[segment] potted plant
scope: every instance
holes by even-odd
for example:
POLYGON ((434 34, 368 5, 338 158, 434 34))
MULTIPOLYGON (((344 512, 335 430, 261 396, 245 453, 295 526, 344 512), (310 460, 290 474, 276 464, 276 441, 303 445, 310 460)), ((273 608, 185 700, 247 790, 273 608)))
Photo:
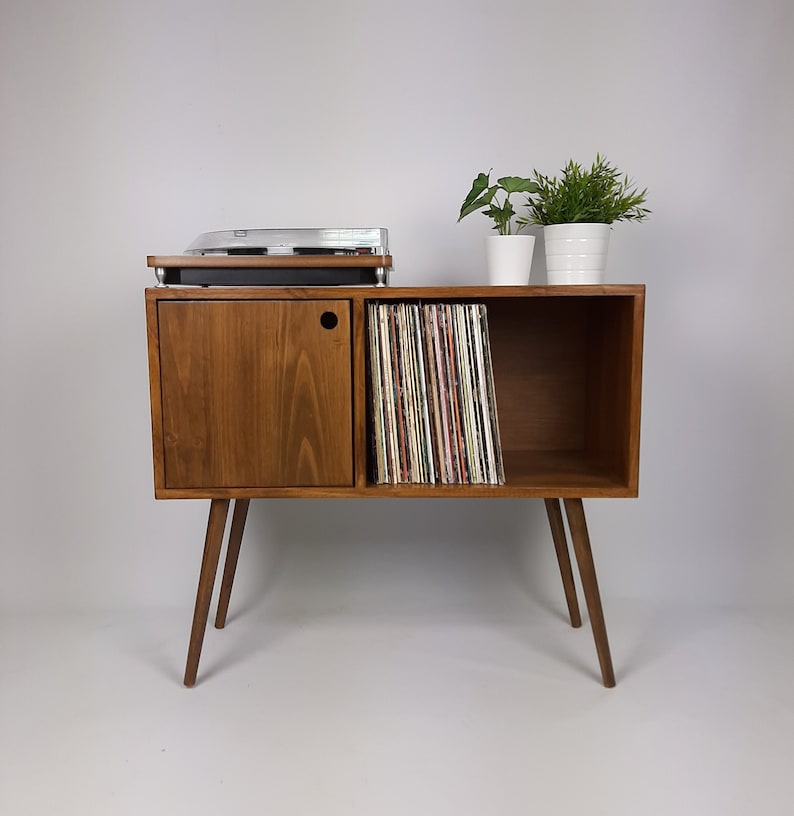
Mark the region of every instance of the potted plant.
POLYGON ((472 187, 461 206, 458 222, 468 215, 479 210, 494 221, 494 228, 498 235, 486 237, 486 252, 489 280, 493 284, 528 284, 536 236, 517 234, 526 223, 516 223, 513 233, 513 219, 515 212, 511 199, 513 194, 539 192, 540 188, 532 180, 514 176, 508 176, 497 179, 495 184, 490 184, 490 170, 486 173, 479 173, 472 183, 472 187))
POLYGON ((559 178, 546 176, 534 171, 532 178, 535 189, 531 190, 527 205, 529 216, 518 221, 523 224, 529 223, 543 225, 548 279, 549 284, 603 283, 611 224, 617 221, 643 221, 651 212, 644 207, 648 189, 639 190, 627 175, 622 174, 599 153, 589 170, 571 160, 564 167, 559 178))

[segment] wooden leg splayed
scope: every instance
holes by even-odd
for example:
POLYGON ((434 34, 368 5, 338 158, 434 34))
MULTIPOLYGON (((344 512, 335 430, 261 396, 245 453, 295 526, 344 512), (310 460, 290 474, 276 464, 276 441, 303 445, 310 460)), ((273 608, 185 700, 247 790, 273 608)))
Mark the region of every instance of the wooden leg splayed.
POLYGON ((575 628, 581 627, 582 623, 575 586, 572 568, 559 500, 556 498, 544 500, 551 530, 561 576, 571 624, 575 628))
POLYGON ((229 499, 213 499, 211 503, 197 593, 184 680, 184 684, 189 687, 195 684, 212 595, 219 559, 229 504, 229 499))
POLYGON ((246 499, 236 499, 234 506, 231 528, 215 622, 215 627, 221 629, 225 626, 234 578, 236 571, 245 524, 250 501, 246 499))
POLYGON ((582 501, 581 499, 565 499, 564 503, 573 545, 577 561, 599 661, 604 686, 610 688, 616 684, 596 574, 582 501))

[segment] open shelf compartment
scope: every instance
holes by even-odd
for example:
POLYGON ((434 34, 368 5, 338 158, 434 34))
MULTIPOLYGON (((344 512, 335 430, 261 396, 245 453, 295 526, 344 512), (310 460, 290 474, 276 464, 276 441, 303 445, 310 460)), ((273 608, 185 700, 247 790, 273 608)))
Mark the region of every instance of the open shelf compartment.
POLYGON ((437 495, 476 491, 490 494, 585 495, 637 496, 638 485, 639 419, 642 341, 643 293, 590 296, 501 296, 490 293, 470 298, 423 298, 421 302, 483 302, 487 307, 495 388, 505 471, 505 487, 428 485, 367 485, 371 489, 388 494, 418 495, 424 491, 437 495))

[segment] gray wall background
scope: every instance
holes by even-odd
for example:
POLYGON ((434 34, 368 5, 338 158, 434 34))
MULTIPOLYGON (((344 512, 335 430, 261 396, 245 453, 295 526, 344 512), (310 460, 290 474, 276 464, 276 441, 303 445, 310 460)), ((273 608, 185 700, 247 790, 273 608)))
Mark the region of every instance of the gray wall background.
MULTIPOLYGON (((587 503, 603 594, 636 596, 665 604, 786 602, 792 591, 791 497, 794 493, 792 276, 794 8, 788 0, 635 2, 378 2, 292 3, 75 0, 71 3, 4 1, 0 5, 0 476, 0 604, 30 609, 175 606, 191 608, 208 504, 153 500, 143 290, 154 282, 144 256, 181 251, 200 232, 234 227, 371 225, 389 227, 398 284, 484 282, 484 217, 454 222, 473 175, 492 166, 499 175, 556 171, 570 156, 587 162, 600 150, 649 190, 652 218, 644 225, 618 225, 612 235, 609 281, 648 284, 640 499, 587 503)), ((539 596, 561 596, 541 502, 273 501, 253 505, 235 603, 249 604, 274 586, 297 608, 327 612, 365 598, 381 610, 468 605, 520 583, 539 596)), ((541 246, 532 275, 544 281, 541 246)))

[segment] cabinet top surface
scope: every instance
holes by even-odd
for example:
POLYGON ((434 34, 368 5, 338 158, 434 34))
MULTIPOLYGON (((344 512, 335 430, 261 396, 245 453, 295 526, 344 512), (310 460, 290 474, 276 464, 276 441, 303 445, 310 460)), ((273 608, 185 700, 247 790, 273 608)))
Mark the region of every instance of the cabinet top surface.
POLYGON ((510 286, 440 286, 380 287, 366 286, 344 287, 329 286, 323 287, 280 287, 270 286, 248 287, 224 287, 220 286, 204 287, 187 286, 171 287, 150 287, 146 289, 147 300, 231 300, 250 299, 271 300, 275 299, 294 300, 309 299, 318 300, 383 300, 455 298, 461 299, 484 298, 569 297, 590 297, 613 296, 644 297, 646 285, 640 284, 625 285, 510 286))

